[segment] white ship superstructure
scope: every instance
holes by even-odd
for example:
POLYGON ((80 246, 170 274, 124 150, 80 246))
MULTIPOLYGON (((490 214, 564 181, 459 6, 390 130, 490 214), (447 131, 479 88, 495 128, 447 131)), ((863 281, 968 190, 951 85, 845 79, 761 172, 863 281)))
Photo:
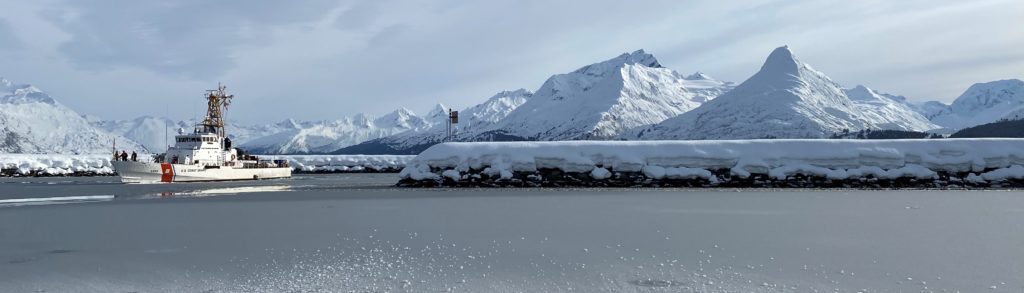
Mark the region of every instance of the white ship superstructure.
POLYGON ((123 182, 132 183, 181 182, 274 179, 291 177, 291 169, 284 160, 261 160, 255 156, 247 155, 234 148, 225 132, 223 110, 227 108, 233 96, 227 94, 224 85, 215 90, 208 91, 207 95, 208 107, 206 117, 202 123, 196 126, 191 133, 186 133, 183 129, 179 130, 174 143, 163 155, 157 156, 155 161, 147 162, 126 160, 115 155, 113 166, 123 182))

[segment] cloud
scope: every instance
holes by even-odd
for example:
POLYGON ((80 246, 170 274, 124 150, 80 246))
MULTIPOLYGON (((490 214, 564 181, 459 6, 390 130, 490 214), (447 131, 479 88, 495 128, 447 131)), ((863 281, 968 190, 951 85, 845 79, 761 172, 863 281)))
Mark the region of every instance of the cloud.
POLYGON ((301 5, 288 2, 262 1, 213 1, 191 0, 156 2, 138 1, 105 0, 101 1, 67 1, 64 8, 71 18, 51 18, 52 21, 71 35, 71 39, 60 45, 60 51, 77 67, 92 70, 109 70, 114 67, 136 67, 171 76, 195 79, 209 79, 220 75, 236 65, 232 57, 235 50, 274 42, 263 32, 274 27, 299 24, 317 19, 337 5, 336 1, 319 0, 302 1, 301 5))
MULTIPOLYGON (((474 105, 502 89, 537 89, 546 78, 641 48, 656 55, 664 66, 686 73, 700 70, 723 80, 741 82, 755 72, 771 49, 788 43, 806 61, 845 85, 863 84, 907 97, 951 100, 972 83, 1019 77, 1023 62, 1014 48, 1024 47, 1024 30, 1019 30, 1024 3, 1012 0, 944 1, 795 1, 783 0, 716 1, 520 0, 463 1, 459 0, 314 0, 297 3, 262 1, 114 1, 41 0, 13 2, 0 15, 22 39, 20 53, 0 55, 0 65, 7 75, 22 75, 24 81, 47 85, 87 105, 129 100, 109 91, 129 83, 141 90, 148 85, 159 90, 145 93, 154 101, 174 101, 224 81, 240 99, 231 116, 253 121, 269 121, 292 117, 300 119, 333 119, 357 113, 384 113, 399 107, 426 109, 439 101, 459 108, 474 105)), ((158 114, 140 104, 136 109, 106 115, 158 114)), ((9 42, 0 23, 0 42, 9 42)), ((171 114, 189 111, 170 109, 171 114)))
POLYGON ((14 30, 6 20, 0 18, 0 51, 9 50, 20 49, 24 47, 23 41, 16 35, 14 30))

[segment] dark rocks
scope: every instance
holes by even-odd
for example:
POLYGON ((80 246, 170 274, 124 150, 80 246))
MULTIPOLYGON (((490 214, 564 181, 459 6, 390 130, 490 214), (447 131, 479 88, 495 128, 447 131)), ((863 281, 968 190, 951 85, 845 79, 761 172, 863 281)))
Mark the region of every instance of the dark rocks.
POLYGON ((0 169, 0 177, 81 177, 104 176, 113 176, 117 173, 104 173, 92 171, 79 171, 63 174, 55 174, 47 173, 46 170, 35 170, 31 171, 26 174, 21 173, 18 169, 0 169))
MULTIPOLYGON (((752 174, 748 177, 734 176, 728 169, 712 170, 713 180, 700 178, 686 179, 659 179, 649 178, 640 172, 612 172, 612 178, 600 180, 592 178, 589 172, 574 173, 551 169, 545 169, 534 172, 513 172, 512 178, 503 179, 497 176, 490 176, 474 170, 461 174, 462 180, 455 180, 448 178, 417 180, 406 178, 400 180, 396 186, 403 187, 547 187, 553 188, 566 187, 606 187, 627 188, 644 187, 667 188, 852 188, 875 189, 965 189, 988 188, 1024 188, 1024 179, 1009 179, 990 182, 986 181, 973 181, 966 178, 973 173, 961 172, 957 173, 939 172, 935 179, 924 179, 909 177, 903 177, 892 179, 875 177, 870 175, 862 178, 844 179, 832 179, 820 176, 797 174, 782 179, 772 178, 765 174, 752 174)), ((438 175, 445 170, 431 170, 438 175)))
POLYGON ((390 167, 376 168, 372 167, 356 168, 350 168, 342 170, 343 169, 318 169, 311 171, 304 170, 297 168, 293 168, 293 174, 327 174, 350 173, 399 173, 402 168, 394 167, 390 167))

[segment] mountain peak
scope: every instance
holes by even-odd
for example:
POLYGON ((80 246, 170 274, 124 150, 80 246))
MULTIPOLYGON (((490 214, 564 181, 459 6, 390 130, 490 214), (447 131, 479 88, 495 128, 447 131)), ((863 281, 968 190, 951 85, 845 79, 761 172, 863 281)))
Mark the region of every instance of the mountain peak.
POLYGON ((877 92, 863 85, 857 85, 856 87, 846 90, 844 90, 846 94, 851 100, 858 101, 873 101, 881 99, 881 95, 877 92))
POLYGON ((602 76, 615 69, 620 68, 626 65, 640 65, 653 68, 663 68, 663 67, 654 56, 641 49, 630 53, 624 53, 614 58, 601 62, 585 66, 572 72, 578 74, 582 74, 594 76, 602 76))
POLYGON ((447 113, 449 109, 448 107, 441 103, 437 103, 433 108, 430 113, 432 114, 439 113, 447 113))
POLYGON ((416 116, 414 112, 408 108, 402 107, 373 121, 378 127, 393 128, 403 128, 410 129, 423 127, 425 123, 422 118, 416 116))
POLYGON ((618 59, 622 59, 622 64, 638 64, 653 68, 661 68, 663 67, 653 55, 648 53, 644 49, 640 49, 628 54, 624 53, 614 60, 618 59))
POLYGON ((867 93, 872 94, 877 92, 874 90, 863 85, 858 85, 848 90, 848 92, 867 93))
POLYGON ((16 84, 4 78, 0 77, 0 99, 0 103, 23 103, 40 102, 50 104, 56 104, 55 100, 43 91, 31 85, 25 84, 16 84))
POLYGON ((488 101, 493 100, 499 99, 507 97, 519 97, 521 96, 526 97, 531 96, 534 94, 528 90, 520 88, 516 90, 507 90, 499 92, 494 95, 488 99, 488 101))
POLYGON ((301 126, 296 120, 292 118, 289 118, 277 123, 276 125, 289 129, 299 129, 302 127, 301 126))
POLYGON ((769 55, 761 69, 761 72, 797 73, 800 67, 801 63, 794 55, 787 45, 777 48, 769 55))
POLYGON ((1017 79, 1008 79, 1004 80, 1000 80, 988 82, 980 83, 976 83, 972 85, 968 88, 967 92, 976 91, 988 90, 995 89, 1002 89, 1020 87, 1024 87, 1024 81, 1017 79))
POLYGON ((439 103, 434 106, 434 108, 424 117, 429 121, 436 122, 440 121, 444 121, 447 119, 448 115, 449 108, 443 104, 439 103))
POLYGON ((858 85, 853 88, 850 90, 864 91, 873 92, 873 90, 863 85, 858 85))
POLYGON ((714 79, 710 76, 702 72, 698 71, 694 73, 685 77, 684 78, 684 79, 689 80, 712 80, 714 79))
POLYGON ((1020 107, 1024 107, 1024 81, 1017 79, 1008 79, 982 83, 976 83, 972 85, 951 104, 953 111, 959 114, 971 116, 989 110, 999 112, 1020 107))
POLYGON ((394 115, 400 117, 404 117, 415 116, 415 113, 411 110, 405 107, 399 107, 401 108, 397 109, 389 114, 384 116, 394 115))

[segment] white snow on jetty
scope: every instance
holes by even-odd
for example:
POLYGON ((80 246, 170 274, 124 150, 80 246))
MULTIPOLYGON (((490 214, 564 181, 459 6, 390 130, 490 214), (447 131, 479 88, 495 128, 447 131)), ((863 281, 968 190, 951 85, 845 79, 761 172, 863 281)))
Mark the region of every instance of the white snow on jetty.
POLYGON ((413 160, 416 156, 408 155, 284 155, 280 156, 261 156, 266 158, 281 159, 286 159, 295 170, 302 172, 376 172, 397 171, 403 169, 407 163, 413 160))
POLYGON ((62 176, 78 174, 85 175, 113 175, 114 172, 110 163, 111 155, 71 155, 49 154, 0 154, 0 170, 4 175, 35 176, 62 176))
MULTIPOLYGON (((455 170, 469 178, 469 173, 499 174, 505 179, 515 172, 537 172, 541 170, 557 170, 568 173, 589 173, 594 180, 603 180, 612 176, 605 172, 635 172, 651 179, 703 179, 716 182, 711 171, 729 170, 730 176, 747 179, 752 174, 765 174, 774 180, 796 175, 823 177, 830 179, 854 179, 869 176, 881 179, 913 178, 918 179, 938 179, 938 172, 955 173, 971 172, 972 177, 989 181, 1024 178, 1024 139, 942 139, 920 140, 863 140, 777 139, 769 140, 642 141, 495 142, 439 144, 424 151, 401 172, 402 179, 423 180, 440 180, 442 171, 455 170)), ((446 172, 443 177, 457 178, 453 172, 446 172)))

